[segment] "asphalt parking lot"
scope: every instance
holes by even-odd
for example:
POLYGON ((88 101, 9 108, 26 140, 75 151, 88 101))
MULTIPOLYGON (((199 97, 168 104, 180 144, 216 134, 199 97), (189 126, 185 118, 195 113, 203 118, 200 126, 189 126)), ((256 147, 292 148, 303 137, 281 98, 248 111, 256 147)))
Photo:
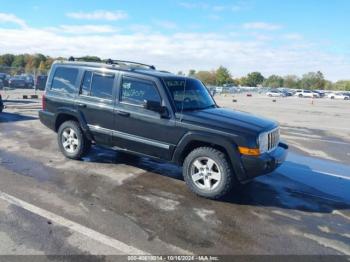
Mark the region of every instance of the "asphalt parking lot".
POLYGON ((239 188, 229 196, 221 201, 211 201, 196 196, 189 191, 183 181, 179 167, 145 158, 132 156, 95 146, 91 153, 81 161, 66 160, 59 151, 55 134, 40 124, 37 114, 39 103, 35 100, 22 103, 9 93, 5 111, 0 117, 0 237, 0 254, 44 254, 48 255, 85 254, 104 255, 121 254, 281 254, 350 255, 350 101, 315 100, 292 98, 280 98, 276 100, 259 95, 248 98, 244 95, 235 95, 237 102, 232 103, 233 96, 219 96, 215 99, 220 105, 269 117, 281 122, 282 136, 290 146, 290 153, 286 163, 271 174, 261 177, 239 188))

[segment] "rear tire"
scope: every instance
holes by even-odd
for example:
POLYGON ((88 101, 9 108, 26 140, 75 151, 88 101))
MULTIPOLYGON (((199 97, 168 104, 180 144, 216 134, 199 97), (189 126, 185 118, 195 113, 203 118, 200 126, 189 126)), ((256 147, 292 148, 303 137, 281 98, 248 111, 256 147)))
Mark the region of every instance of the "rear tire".
POLYGON ((211 199, 220 199, 229 193, 232 189, 235 183, 234 174, 225 154, 220 151, 210 147, 199 147, 201 148, 194 149, 186 158, 183 165, 183 176, 186 183, 192 192, 200 196, 211 199))
POLYGON ((68 158, 76 160, 79 160, 89 152, 91 148, 91 141, 86 138, 79 124, 75 121, 66 121, 59 127, 58 134, 58 144, 63 155, 68 158))

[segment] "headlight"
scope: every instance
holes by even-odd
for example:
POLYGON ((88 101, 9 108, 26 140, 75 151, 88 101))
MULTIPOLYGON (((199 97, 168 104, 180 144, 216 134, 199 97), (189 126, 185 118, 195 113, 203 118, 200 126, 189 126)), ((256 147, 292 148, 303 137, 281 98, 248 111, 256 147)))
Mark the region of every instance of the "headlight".
POLYGON ((267 152, 268 150, 268 132, 264 132, 259 135, 259 139, 258 140, 260 152, 261 154, 267 152))

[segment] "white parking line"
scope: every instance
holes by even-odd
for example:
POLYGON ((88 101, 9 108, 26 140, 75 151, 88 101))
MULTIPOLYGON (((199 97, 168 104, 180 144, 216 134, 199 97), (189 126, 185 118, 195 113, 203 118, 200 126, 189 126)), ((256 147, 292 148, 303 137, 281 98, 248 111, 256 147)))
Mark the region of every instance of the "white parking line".
POLYGON ((350 220, 350 216, 347 216, 347 215, 343 213, 338 210, 335 210, 331 213, 337 215, 338 215, 346 219, 350 220))
POLYGON ((347 180, 350 180, 350 176, 348 176, 340 175, 328 172, 321 171, 317 170, 313 170, 312 168, 312 172, 323 174, 329 176, 331 176, 347 180))
POLYGON ((309 140, 313 140, 323 142, 336 144, 343 145, 350 145, 350 143, 349 142, 345 142, 333 140, 324 139, 309 137, 300 137, 288 134, 283 135, 283 137, 287 139, 289 139, 288 138, 292 140, 302 140, 306 141, 309 140))
MULTIPOLYGON (((336 130, 349 131, 350 129, 350 128, 344 127, 339 127, 323 126, 316 126, 318 127, 312 126, 313 127, 304 126, 306 127, 301 127, 297 129, 305 129, 312 128, 316 129, 314 128, 321 130, 336 130)), ((295 128, 287 125, 281 126, 282 129, 288 129, 295 128)))
MULTIPOLYGON (((304 167, 296 166, 295 167, 294 163, 300 163, 299 161, 292 160, 294 161, 290 162, 294 164, 288 164, 288 168, 291 169, 303 171, 309 173, 310 171, 316 173, 323 174, 323 175, 335 177, 347 180, 350 180, 350 175, 346 175, 349 173, 348 169, 344 170, 345 171, 341 170, 341 173, 343 174, 337 174, 325 171, 320 170, 311 166, 304 167)), ((301 163, 307 165, 307 162, 303 163, 301 163)))
POLYGON ((71 230, 79 233, 89 238, 120 251, 120 252, 124 254, 141 255, 148 255, 148 253, 132 246, 126 244, 109 236, 105 235, 94 230, 84 226, 48 211, 41 208, 33 205, 15 197, 0 191, 0 199, 1 199, 9 203, 22 208, 30 212, 45 218, 71 230))

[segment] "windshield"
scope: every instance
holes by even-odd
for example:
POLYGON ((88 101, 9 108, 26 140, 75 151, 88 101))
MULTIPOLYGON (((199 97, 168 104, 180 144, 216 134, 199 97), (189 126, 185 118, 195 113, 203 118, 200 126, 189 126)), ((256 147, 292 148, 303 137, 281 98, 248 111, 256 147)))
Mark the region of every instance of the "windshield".
POLYGON ((195 110, 208 109, 206 108, 217 107, 214 101, 210 95, 207 89, 199 80, 189 78, 187 79, 163 79, 171 95, 175 105, 177 112, 195 110))

